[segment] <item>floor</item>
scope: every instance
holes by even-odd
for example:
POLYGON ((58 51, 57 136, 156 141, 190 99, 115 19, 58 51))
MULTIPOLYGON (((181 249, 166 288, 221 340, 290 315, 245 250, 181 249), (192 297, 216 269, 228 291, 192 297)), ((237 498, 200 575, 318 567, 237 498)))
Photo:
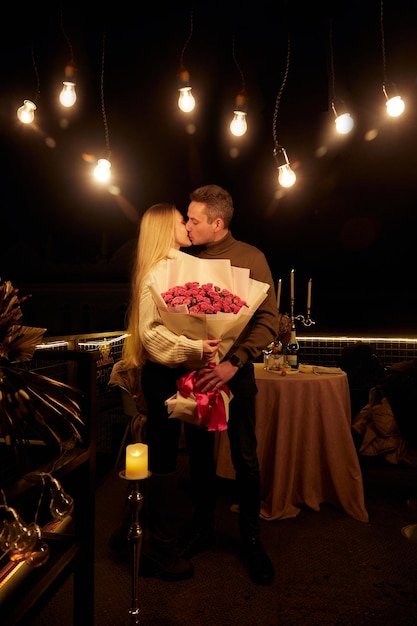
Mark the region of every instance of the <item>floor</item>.
MULTIPOLYGON (((416 472, 388 470, 368 469, 364 474, 369 523, 358 522, 330 506, 322 505, 320 512, 302 509, 297 517, 273 522, 262 521, 262 537, 276 568, 276 581, 269 587, 256 586, 249 578, 239 556, 237 516, 230 510, 233 482, 219 479, 219 495, 216 513, 216 542, 213 550, 194 557, 195 574, 192 580, 168 583, 154 578, 139 578, 139 623, 143 626, 228 626, 233 623, 242 626, 409 626, 417 623, 417 538, 408 540, 401 531, 408 525, 417 521, 417 511, 414 498, 417 494, 416 472)), ((122 626, 134 623, 129 612, 132 605, 132 578, 129 560, 115 560, 109 551, 107 543, 110 535, 118 523, 125 504, 126 488, 124 481, 110 472, 97 487, 96 498, 95 625, 100 626, 122 626)), ((68 626, 72 625, 71 579, 43 611, 32 626, 68 626)), ((185 452, 180 457, 180 489, 178 504, 184 530, 188 526, 191 515, 188 496, 187 457, 185 452)))

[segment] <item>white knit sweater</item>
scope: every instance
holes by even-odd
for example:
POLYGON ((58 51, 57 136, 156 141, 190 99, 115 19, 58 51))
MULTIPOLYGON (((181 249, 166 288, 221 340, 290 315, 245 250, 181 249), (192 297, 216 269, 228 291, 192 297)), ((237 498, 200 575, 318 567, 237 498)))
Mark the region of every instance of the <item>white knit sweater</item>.
MULTIPOLYGON (((148 285, 145 284, 140 297, 140 309, 139 332, 144 347, 150 360, 166 365, 170 367, 175 367, 181 364, 190 369, 195 369, 204 365, 203 356, 203 339, 194 340, 188 338, 184 335, 178 335, 170 331, 164 325, 153 297, 148 285)), ((156 265, 154 270, 165 270, 167 267, 167 261, 163 260, 156 265)))

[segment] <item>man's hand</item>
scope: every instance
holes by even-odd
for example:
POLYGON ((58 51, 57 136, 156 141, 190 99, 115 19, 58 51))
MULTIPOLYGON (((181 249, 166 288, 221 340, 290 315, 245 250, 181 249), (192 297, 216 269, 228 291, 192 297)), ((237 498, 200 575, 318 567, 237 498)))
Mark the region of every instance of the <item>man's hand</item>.
POLYGON ((229 381, 235 374, 238 370, 238 366, 233 366, 227 359, 214 367, 204 367, 198 370, 197 375, 197 381, 195 385, 195 390, 202 393, 206 393, 215 389, 219 389, 229 381))

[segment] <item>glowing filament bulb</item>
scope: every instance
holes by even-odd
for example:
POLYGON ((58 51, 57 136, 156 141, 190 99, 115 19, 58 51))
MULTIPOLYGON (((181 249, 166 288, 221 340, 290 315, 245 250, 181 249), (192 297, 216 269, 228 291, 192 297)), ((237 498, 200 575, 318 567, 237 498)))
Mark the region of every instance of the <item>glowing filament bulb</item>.
POLYGON ((388 115, 392 117, 396 117, 400 116, 403 112, 405 108, 404 102, 400 96, 396 96, 387 100, 386 104, 387 110, 388 115))
POLYGON ((65 107, 72 107, 75 103, 77 99, 75 88, 75 82, 65 81, 63 83, 63 88, 60 94, 59 99, 61 104, 65 107))
POLYGON ((189 87, 181 87, 179 90, 180 96, 179 94, 178 105, 182 111, 187 113, 193 111, 195 107, 195 100, 191 92, 193 88, 189 87))
POLYGON ((19 120, 23 123, 28 124, 34 121, 34 112, 36 109, 36 105, 32 101, 28 100, 24 100, 24 104, 18 108, 17 112, 17 116, 19 120))
POLYGON ((335 121, 336 129, 339 134, 348 134, 352 130, 354 123, 353 119, 349 113, 344 113, 344 114, 337 116, 335 121))
POLYGON ((296 180, 296 176, 294 172, 291 168, 289 162, 277 168, 278 170, 278 178, 279 184, 283 187, 289 187, 293 186, 296 180))
POLYGON ((94 175, 97 180, 101 182, 106 182, 110 178, 110 174, 111 164, 107 159, 99 159, 94 171, 94 175))
POLYGON ((237 110, 234 112, 234 116, 232 121, 230 125, 230 129, 233 135, 238 137, 243 135, 247 132, 247 127, 246 112, 237 110))

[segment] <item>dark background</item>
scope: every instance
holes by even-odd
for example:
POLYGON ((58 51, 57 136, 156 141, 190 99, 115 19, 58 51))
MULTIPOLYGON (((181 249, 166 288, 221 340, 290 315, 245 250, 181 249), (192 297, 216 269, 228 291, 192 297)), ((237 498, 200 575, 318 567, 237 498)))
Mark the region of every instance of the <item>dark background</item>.
MULTIPOLYGON (((7 19, 2 20, 0 46, 0 238, 0 278, 35 293, 38 284, 128 283, 131 253, 141 213, 153 202, 173 201, 185 214, 190 190, 202 184, 217 183, 229 189, 235 201, 232 234, 261 248, 269 259, 274 279, 283 278, 282 308, 288 308, 290 269, 296 270, 296 313, 305 313, 307 279, 313 278, 312 316, 316 321, 314 332, 414 334, 417 303, 414 274, 415 269, 417 104, 417 9, 405 0, 385 0, 382 13, 379 0, 348 3, 317 3, 307 9, 304 2, 203 3, 154 3, 141 6, 121 1, 104 10, 90 3, 81 7, 72 3, 9 8, 7 19), (198 108, 188 117, 177 109, 177 75, 182 57, 190 75, 198 108), (77 105, 64 113, 57 103, 65 66, 72 54, 77 67, 77 105), (298 178, 291 190, 279 190, 274 155, 275 138, 284 146, 298 178), (248 134, 232 140, 228 126, 243 81, 248 95, 248 134), (330 94, 343 98, 357 124, 348 137, 335 137, 330 94), (394 120, 385 115, 384 77, 395 83, 407 106, 403 117, 394 120), (117 196, 91 178, 95 159, 109 155, 112 162, 112 184, 121 190, 117 196), (38 95, 35 126, 26 127, 17 120, 16 111, 26 97, 33 100, 38 95), (191 134, 186 130, 190 119, 196 130, 191 134)), ((43 325, 41 317, 31 322, 43 325)))

